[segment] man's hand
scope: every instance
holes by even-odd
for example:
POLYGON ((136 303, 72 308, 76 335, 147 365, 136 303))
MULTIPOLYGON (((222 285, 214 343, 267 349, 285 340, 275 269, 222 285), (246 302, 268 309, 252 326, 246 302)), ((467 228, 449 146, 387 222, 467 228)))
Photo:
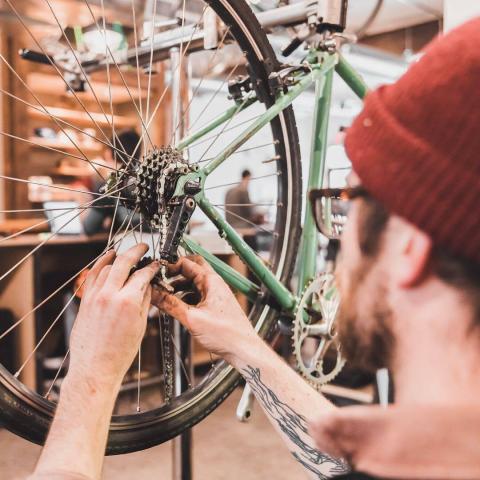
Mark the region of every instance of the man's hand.
POLYGON ((243 375, 269 419, 282 437, 295 458, 307 471, 312 478, 328 478, 348 470, 343 461, 335 459, 316 451, 313 439, 307 433, 307 419, 311 413, 332 410, 333 406, 313 389, 258 336, 230 289, 203 258, 195 257, 182 257, 178 263, 170 267, 171 275, 181 274, 189 281, 193 283, 201 295, 201 301, 195 306, 190 306, 172 294, 153 288, 152 303, 166 313, 179 320, 206 349, 221 356, 243 375))
POLYGON ((144 334, 151 295, 150 282, 160 267, 156 262, 130 275, 131 270, 148 250, 146 245, 142 244, 134 247, 115 259, 115 252, 109 252, 98 261, 86 277, 81 305, 70 340, 71 359, 67 376, 62 384, 60 399, 48 438, 32 479, 58 477, 70 474, 82 475, 90 479, 100 479, 110 421, 115 401, 123 378, 134 359, 144 334))
POLYGON ((149 249, 144 243, 134 247, 115 259, 115 252, 109 252, 99 260, 91 270, 86 278, 82 300, 70 341, 71 358, 70 363, 70 375, 77 375, 105 385, 119 386, 126 372, 134 360, 145 331, 147 316, 151 298, 151 289, 150 282, 158 270, 159 264, 155 262, 130 276, 130 271, 149 249))
POLYGON ((209 351, 219 355, 231 363, 242 349, 250 347, 253 343, 260 340, 229 287, 223 280, 202 257, 195 256, 181 258, 178 263, 169 267, 169 272, 173 275, 180 274, 195 285, 201 296, 201 301, 195 306, 189 305, 173 295, 154 288, 151 302, 164 312, 180 321, 203 346, 209 351))

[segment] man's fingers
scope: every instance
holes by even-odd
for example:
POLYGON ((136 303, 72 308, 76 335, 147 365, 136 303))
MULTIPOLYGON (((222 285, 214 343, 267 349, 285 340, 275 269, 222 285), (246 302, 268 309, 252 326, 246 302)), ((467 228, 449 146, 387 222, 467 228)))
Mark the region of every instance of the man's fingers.
POLYGON ((152 296, 151 303, 159 308, 163 312, 173 317, 179 321, 187 328, 189 327, 188 322, 188 312, 189 306, 184 302, 175 296, 167 293, 156 288, 152 288, 152 296))
POLYGON ((114 259, 116 254, 114 250, 110 250, 97 260, 93 267, 92 267, 89 272, 85 283, 85 287, 96 282, 98 276, 105 266, 111 264, 114 259))
POLYGON ((109 274, 112 267, 111 265, 106 265, 98 275, 94 284, 92 284, 96 290, 98 290, 103 287, 104 284, 109 274))
POLYGON ((148 250, 148 246, 145 244, 138 244, 130 249, 126 252, 118 256, 113 264, 112 268, 108 277, 107 282, 110 288, 118 290, 121 289, 129 277, 131 269, 138 263, 148 250))
POLYGON ((182 273, 182 269, 184 268, 183 262, 187 261, 191 263, 192 262, 198 265, 206 273, 210 273, 214 271, 208 262, 202 257, 198 255, 192 255, 186 256, 180 258, 176 264, 170 264, 168 267, 168 272, 171 276, 182 273))
POLYGON ((152 263, 138 271, 134 272, 125 284, 124 289, 128 289, 128 290, 133 292, 138 291, 142 293, 144 292, 158 271, 159 267, 159 262, 152 262, 152 263))
POLYGON ((210 272, 208 273, 214 272, 213 268, 205 259, 205 258, 199 255, 190 255, 192 256, 187 256, 186 258, 204 268, 205 271, 210 272))
POLYGON ((170 266, 169 271, 170 274, 180 274, 184 276, 187 280, 192 280, 200 291, 202 286, 202 281, 207 274, 211 273, 211 269, 206 263, 201 265, 199 264, 199 260, 195 261, 192 260, 191 257, 182 257, 176 265, 170 266))
POLYGON ((152 288, 149 284, 147 288, 148 289, 146 289, 142 304, 142 314, 146 317, 150 308, 151 302, 152 292, 152 288))

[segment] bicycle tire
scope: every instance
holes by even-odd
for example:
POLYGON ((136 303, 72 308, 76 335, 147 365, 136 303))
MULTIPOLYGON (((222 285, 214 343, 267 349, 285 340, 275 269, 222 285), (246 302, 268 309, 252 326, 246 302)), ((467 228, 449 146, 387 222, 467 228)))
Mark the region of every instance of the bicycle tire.
MULTIPOLYGON (((225 400, 238 384, 240 375, 222 361, 215 376, 216 381, 196 387, 183 396, 181 404, 176 405, 178 399, 174 399, 167 410, 163 407, 136 415, 114 416, 112 419, 106 454, 122 454, 145 449, 159 444, 172 438, 201 421, 225 400)), ((301 168, 298 136, 292 107, 285 110, 271 122, 272 134, 281 141, 276 145, 279 168, 286 175, 279 175, 278 186, 286 201, 286 208, 278 209, 276 223, 278 227, 272 262, 274 270, 281 281, 287 285, 293 271, 301 229, 300 225, 301 205, 301 168)), ((252 11, 244 0, 207 0, 207 2, 230 29, 233 36, 247 57, 251 73, 267 106, 274 102, 274 94, 269 90, 268 75, 280 67, 269 41, 252 11)), ((53 404, 27 388, 0 365, 0 416, 5 427, 14 433, 34 443, 44 444, 54 413, 53 404)), ((276 323, 277 313, 264 304, 261 299, 255 303, 252 318, 262 322, 259 335, 268 340, 276 323)))

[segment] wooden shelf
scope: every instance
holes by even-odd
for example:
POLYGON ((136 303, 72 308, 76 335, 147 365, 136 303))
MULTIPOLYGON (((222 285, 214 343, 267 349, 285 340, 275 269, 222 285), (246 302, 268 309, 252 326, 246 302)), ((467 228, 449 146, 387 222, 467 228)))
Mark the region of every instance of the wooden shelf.
MULTIPOLYGON (((137 103, 139 98, 146 99, 147 95, 146 91, 139 92, 137 87, 128 85, 128 91, 124 84, 111 84, 110 89, 107 83, 90 80, 90 83, 99 101, 106 104, 110 104, 110 90, 113 104, 132 103, 132 97, 137 103)), ((56 74, 51 75, 43 73, 29 73, 27 82, 29 86, 34 92, 51 96, 54 95, 65 95, 73 98, 72 94, 67 92, 65 82, 56 74)), ((95 101, 95 97, 89 89, 88 83, 86 84, 87 92, 77 92, 79 98, 88 98, 95 101)))
MULTIPOLYGON (((32 136, 28 140, 33 143, 32 148, 39 148, 46 151, 47 149, 41 148, 44 147, 52 148, 64 151, 70 153, 74 153, 79 154, 78 149, 71 143, 65 143, 52 139, 45 138, 32 136)), ((82 151, 86 153, 90 153, 99 154, 102 152, 102 148, 99 144, 93 145, 85 145, 84 143, 78 142, 74 140, 75 142, 82 151)))
MULTIPOLYGON (((92 119, 101 127, 111 127, 112 117, 108 112, 105 117, 104 113, 89 112, 90 116, 84 111, 79 111, 56 107, 45 106, 45 109, 53 116, 73 124, 95 128, 95 125, 92 119)), ((115 128, 135 128, 137 125, 137 119, 128 117, 115 115, 114 118, 115 128)), ((40 111, 32 107, 28 107, 28 113, 32 118, 51 121, 48 115, 42 110, 40 111)))

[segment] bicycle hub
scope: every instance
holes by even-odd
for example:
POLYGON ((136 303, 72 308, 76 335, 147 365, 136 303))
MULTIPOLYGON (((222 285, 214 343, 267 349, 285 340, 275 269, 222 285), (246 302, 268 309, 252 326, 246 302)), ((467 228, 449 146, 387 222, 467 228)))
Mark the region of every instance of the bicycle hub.
MULTIPOLYGON (((159 259, 166 263, 174 263, 179 260, 177 251, 182 237, 196 206, 194 195, 200 191, 200 185, 190 185, 183 195, 178 196, 174 195, 178 180, 183 175, 196 171, 196 166, 188 165, 180 151, 168 146, 154 149, 148 152, 133 166, 123 171, 123 179, 118 187, 122 190, 121 196, 125 198, 124 203, 126 207, 139 213, 142 221, 151 231, 159 234, 159 259)), ((117 183, 115 179, 107 181, 106 189, 111 182, 117 183)))

